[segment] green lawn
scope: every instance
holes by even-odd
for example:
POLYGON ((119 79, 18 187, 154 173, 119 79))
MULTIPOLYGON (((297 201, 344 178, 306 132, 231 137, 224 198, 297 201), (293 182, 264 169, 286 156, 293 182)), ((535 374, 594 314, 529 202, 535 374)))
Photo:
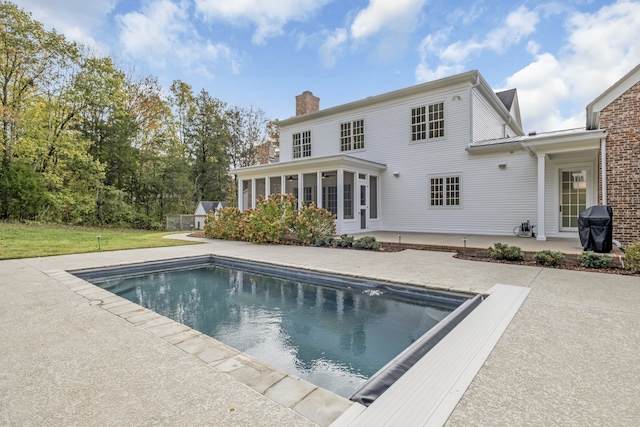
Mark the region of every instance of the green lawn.
POLYGON ((95 252, 99 251, 97 236, 100 236, 100 251, 129 249, 160 247, 194 244, 199 242, 188 242, 170 239, 163 239, 162 236, 174 233, 116 229, 104 229, 58 225, 49 225, 10 223, 0 223, 0 259, 10 259, 95 252))

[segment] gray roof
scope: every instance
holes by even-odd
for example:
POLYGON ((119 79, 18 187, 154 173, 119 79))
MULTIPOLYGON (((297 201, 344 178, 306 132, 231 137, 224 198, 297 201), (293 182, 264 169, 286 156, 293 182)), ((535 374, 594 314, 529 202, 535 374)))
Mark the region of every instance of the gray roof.
POLYGON ((515 97, 516 91, 516 89, 510 89, 508 90, 503 91, 499 92, 496 92, 496 94, 508 111, 511 111, 511 108, 515 97))
POLYGON ((207 213, 211 211, 214 211, 218 206, 219 203, 223 207, 227 207, 228 203, 224 201, 201 201, 202 206, 205 212, 207 213))
POLYGON ((478 141, 474 142, 467 147, 467 151, 476 151, 485 148, 493 148, 510 147, 516 144, 529 144, 536 143, 540 141, 560 141, 578 138, 601 138, 603 134, 606 134, 605 130, 588 130, 584 128, 571 129, 539 133, 531 133, 527 135, 516 136, 507 138, 502 138, 478 141))

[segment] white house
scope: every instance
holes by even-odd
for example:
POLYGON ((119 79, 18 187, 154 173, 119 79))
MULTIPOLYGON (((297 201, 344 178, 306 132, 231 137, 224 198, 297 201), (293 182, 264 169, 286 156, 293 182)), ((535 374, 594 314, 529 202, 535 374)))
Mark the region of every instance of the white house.
POLYGON ((577 237, 577 218, 582 209, 599 203, 599 194, 607 183, 598 175, 600 154, 604 147, 607 131, 602 129, 582 129, 527 135, 522 130, 516 89, 495 93, 477 70, 468 72, 319 111, 319 100, 308 91, 296 98, 298 116, 281 121, 280 163, 235 170, 238 180, 238 199, 240 209, 252 208, 258 195, 290 193, 298 197, 300 205, 313 202, 337 215, 336 225, 338 234, 377 230, 416 232, 508 235, 522 222, 529 220, 536 225, 537 238, 544 241, 548 237, 577 237))
POLYGON ((219 201, 200 201, 198 204, 194 214, 194 219, 195 229, 200 230, 204 229, 206 215, 210 212, 218 208, 222 208, 227 206, 227 202, 219 201))

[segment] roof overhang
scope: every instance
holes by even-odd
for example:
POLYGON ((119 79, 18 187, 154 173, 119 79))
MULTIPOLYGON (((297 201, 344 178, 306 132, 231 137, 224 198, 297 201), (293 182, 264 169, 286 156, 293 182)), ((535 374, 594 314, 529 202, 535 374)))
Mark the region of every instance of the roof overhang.
POLYGON ((640 64, 639 64, 618 81, 606 90, 586 107, 586 125, 587 129, 597 129, 599 126, 600 112, 612 102, 623 94, 637 83, 640 82, 640 64))
POLYGON ((486 141, 470 145, 466 149, 470 154, 509 151, 521 149, 527 150, 531 155, 546 154, 552 154, 595 150, 599 151, 601 140, 607 137, 607 132, 601 129, 595 130, 574 129, 534 135, 508 138, 491 141, 486 141))
POLYGON ((530 138, 521 143, 522 147, 534 155, 544 154, 549 155, 562 153, 575 152, 594 150, 599 150, 602 139, 606 138, 607 134, 606 130, 600 130, 590 131, 586 130, 581 132, 555 133, 551 135, 538 138, 530 138))
POLYGON ((366 160, 347 155, 341 154, 337 155, 315 158, 300 159, 292 161, 250 167, 240 168, 230 171, 234 174, 241 178, 259 176, 277 175, 286 174, 311 172, 323 170, 326 171, 341 168, 349 168, 363 171, 378 172, 385 170, 387 168, 386 164, 379 163, 366 160))

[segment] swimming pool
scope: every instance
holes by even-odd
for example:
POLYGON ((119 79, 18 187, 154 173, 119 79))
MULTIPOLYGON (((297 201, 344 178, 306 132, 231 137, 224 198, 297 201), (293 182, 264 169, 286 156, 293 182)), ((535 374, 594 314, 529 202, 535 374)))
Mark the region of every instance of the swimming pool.
POLYGON ((202 258, 78 272, 73 273, 120 296, 199 331, 283 370, 347 398, 373 375, 467 300, 466 296, 425 291, 402 286, 224 259, 202 258))

